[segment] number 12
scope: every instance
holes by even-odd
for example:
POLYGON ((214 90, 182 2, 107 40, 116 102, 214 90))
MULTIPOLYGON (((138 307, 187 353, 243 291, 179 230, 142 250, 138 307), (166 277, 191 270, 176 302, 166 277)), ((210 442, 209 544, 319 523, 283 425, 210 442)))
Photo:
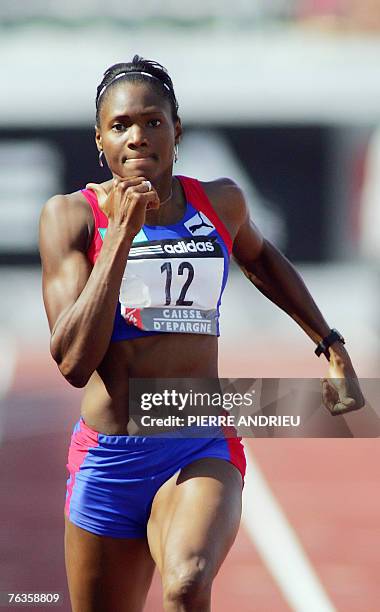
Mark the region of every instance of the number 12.
MULTIPOLYGON (((192 265, 188 262, 182 262, 179 266, 178 270, 178 274, 183 276, 184 270, 188 270, 188 276, 181 290, 179 297, 176 302, 176 305, 186 306, 190 306, 194 303, 192 300, 185 300, 185 296, 188 289, 194 277, 194 269, 192 265)), ((165 305, 171 305, 171 292, 172 270, 172 266, 170 262, 165 262, 161 267, 161 273, 165 272, 167 273, 165 287, 165 305)))

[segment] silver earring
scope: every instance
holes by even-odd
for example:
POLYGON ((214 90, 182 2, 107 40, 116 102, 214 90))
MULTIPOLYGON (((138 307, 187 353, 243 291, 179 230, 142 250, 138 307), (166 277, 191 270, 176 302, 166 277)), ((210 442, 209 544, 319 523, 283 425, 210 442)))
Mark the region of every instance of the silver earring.
POLYGON ((174 146, 174 162, 176 163, 178 161, 179 151, 178 143, 177 142, 174 146))
POLYGON ((103 167, 104 165, 103 162, 103 157, 104 153, 102 149, 99 153, 99 157, 98 158, 100 167, 104 168, 103 167))

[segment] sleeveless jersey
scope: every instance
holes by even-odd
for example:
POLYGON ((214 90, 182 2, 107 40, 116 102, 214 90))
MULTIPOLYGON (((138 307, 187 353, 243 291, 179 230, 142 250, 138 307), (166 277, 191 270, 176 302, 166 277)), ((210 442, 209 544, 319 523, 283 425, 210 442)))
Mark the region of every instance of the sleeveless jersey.
MULTIPOLYGON (((185 333, 219 335, 219 310, 222 294, 226 284, 232 243, 229 233, 213 208, 199 181, 187 177, 177 176, 185 193, 186 205, 184 216, 175 224, 164 226, 150 226, 145 224, 133 240, 121 285, 111 341, 117 341, 161 333, 185 333)), ((93 210, 95 224, 93 237, 87 255, 93 265, 101 249, 108 224, 108 218, 99 207, 95 193, 90 190, 81 190, 93 210)))

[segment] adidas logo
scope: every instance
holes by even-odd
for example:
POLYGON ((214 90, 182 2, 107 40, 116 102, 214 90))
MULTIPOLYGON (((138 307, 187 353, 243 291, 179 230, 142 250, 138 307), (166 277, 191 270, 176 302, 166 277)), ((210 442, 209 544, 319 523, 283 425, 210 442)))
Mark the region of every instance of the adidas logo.
POLYGON ((193 239, 188 241, 180 241, 175 244, 164 244, 163 247, 164 251, 169 254, 189 253, 206 252, 214 252, 215 249, 213 243, 209 241, 207 242, 195 242, 193 239))

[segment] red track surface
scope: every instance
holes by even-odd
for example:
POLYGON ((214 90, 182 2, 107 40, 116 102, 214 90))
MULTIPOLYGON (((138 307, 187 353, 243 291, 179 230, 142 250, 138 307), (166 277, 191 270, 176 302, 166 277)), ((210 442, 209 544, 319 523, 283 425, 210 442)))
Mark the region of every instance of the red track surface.
MULTIPOLYGON (((295 530, 320 580, 336 609, 343 612, 378 612, 380 605, 380 487, 380 453, 378 439, 256 439, 248 441, 248 446, 258 462, 291 525, 295 530)), ((3 416, 4 438, 0 449, 2 500, 0 512, 1 530, 0 591, 62 591, 65 595, 64 612, 70 610, 67 593, 63 559, 63 509, 66 475, 65 467, 67 448, 72 427, 79 414, 80 393, 63 382, 47 355, 36 354, 22 355, 19 360, 13 385, 1 403, 3 416)), ((241 612, 286 612, 291 610, 269 570, 259 557, 243 525, 235 544, 215 582, 213 597, 213 610, 220 612, 235 610, 241 612)), ((160 581, 156 575, 146 606, 147 612, 156 612, 161 609, 160 581)))

